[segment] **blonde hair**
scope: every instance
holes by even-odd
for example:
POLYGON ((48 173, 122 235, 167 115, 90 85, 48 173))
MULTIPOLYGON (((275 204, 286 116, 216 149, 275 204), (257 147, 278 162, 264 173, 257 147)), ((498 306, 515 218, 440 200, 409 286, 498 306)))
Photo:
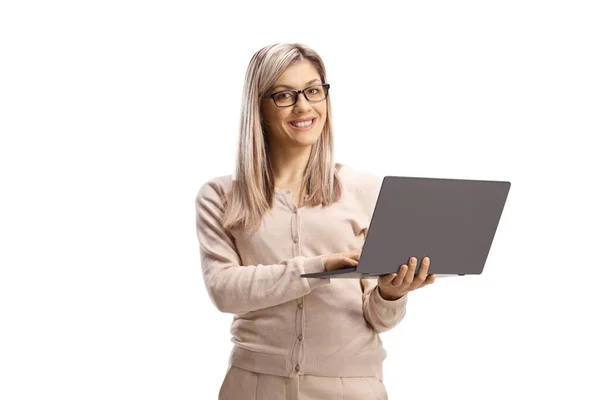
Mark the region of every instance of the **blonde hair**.
MULTIPOLYGON (((225 210, 222 223, 225 229, 246 228, 259 228, 263 215, 271 209, 275 189, 273 174, 268 155, 269 151, 267 144, 265 127, 261 123, 261 98, 268 92, 285 70, 293 64, 305 60, 311 62, 317 70, 323 83, 327 83, 325 66, 319 55, 313 50, 302 44, 296 43, 280 43, 264 47, 255 53, 251 59, 245 77, 236 162, 230 198, 225 199, 225 210)), ((312 146, 308 162, 304 174, 302 185, 306 189, 307 197, 303 205, 312 207, 320 205, 326 206, 335 202, 340 198, 342 189, 334 162, 331 104, 328 95, 327 104, 327 116, 320 137, 312 146)))

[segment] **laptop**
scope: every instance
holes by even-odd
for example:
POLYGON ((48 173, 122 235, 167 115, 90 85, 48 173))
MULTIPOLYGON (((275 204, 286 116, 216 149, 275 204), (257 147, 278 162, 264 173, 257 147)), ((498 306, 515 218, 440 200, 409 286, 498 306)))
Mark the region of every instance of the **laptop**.
POLYGON ((430 257, 429 274, 434 274, 438 277, 445 277, 482 274, 507 198, 511 183, 506 181, 477 180, 392 176, 385 176, 381 185, 377 201, 357 267, 349 266, 338 270, 304 274, 300 277, 315 278, 375 278, 397 272, 402 264, 407 264, 412 256, 417 258, 416 274, 424 257, 430 257))

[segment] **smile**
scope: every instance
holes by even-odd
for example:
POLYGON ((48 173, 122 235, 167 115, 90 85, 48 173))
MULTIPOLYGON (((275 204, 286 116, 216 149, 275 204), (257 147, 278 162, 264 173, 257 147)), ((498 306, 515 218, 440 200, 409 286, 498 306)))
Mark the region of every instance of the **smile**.
POLYGON ((309 121, 302 122, 298 123, 288 123, 294 128, 300 130, 307 130, 311 128, 314 124, 316 120, 316 118, 309 121))

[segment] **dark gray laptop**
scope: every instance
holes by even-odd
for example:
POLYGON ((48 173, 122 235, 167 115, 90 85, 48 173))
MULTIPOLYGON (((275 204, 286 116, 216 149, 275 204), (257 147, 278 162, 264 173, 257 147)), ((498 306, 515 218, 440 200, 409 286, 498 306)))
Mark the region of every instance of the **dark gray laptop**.
POLYGON ((396 272, 402 264, 407 264, 411 257, 417 257, 417 274, 422 259, 426 256, 430 258, 429 274, 440 276, 456 276, 482 273, 502 214, 511 184, 506 181, 493 181, 395 176, 384 176, 359 263, 357 267, 346 267, 338 270, 316 273, 302 274, 301 277, 324 278, 374 278, 396 272))

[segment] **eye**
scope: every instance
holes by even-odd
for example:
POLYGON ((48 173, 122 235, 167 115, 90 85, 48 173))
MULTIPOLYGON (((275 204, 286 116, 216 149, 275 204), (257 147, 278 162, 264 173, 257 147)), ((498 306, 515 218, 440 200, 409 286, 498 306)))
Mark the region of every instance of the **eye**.
POLYGON ((292 93, 290 92, 283 92, 276 94, 275 97, 276 100, 286 100, 292 97, 292 93))

